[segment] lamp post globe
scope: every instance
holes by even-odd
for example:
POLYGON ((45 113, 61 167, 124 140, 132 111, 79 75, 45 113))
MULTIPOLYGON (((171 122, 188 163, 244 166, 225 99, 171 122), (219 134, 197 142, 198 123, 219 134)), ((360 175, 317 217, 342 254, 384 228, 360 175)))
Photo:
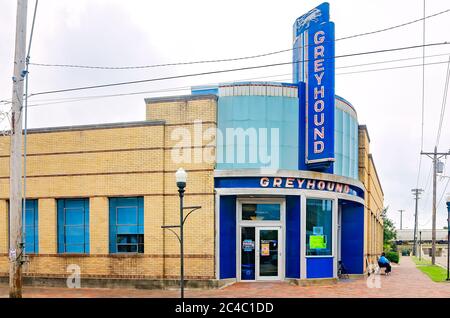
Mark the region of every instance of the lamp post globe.
POLYGON ((178 168, 178 169, 175 174, 176 181, 177 187, 182 189, 185 188, 187 179, 187 175, 186 171, 182 168, 178 168))

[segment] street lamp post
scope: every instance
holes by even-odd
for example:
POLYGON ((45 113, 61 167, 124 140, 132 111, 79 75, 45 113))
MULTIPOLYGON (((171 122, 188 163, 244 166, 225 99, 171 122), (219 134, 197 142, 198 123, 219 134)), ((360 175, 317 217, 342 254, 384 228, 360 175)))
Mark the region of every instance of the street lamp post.
POLYGON ((169 230, 175 234, 179 241, 180 245, 180 286, 181 298, 184 298, 184 224, 189 215, 196 210, 200 209, 201 206, 185 206, 183 201, 185 190, 187 178, 187 173, 183 168, 179 168, 175 174, 176 182, 178 189, 179 196, 180 200, 180 225, 166 225, 160 227, 169 230), (179 234, 176 233, 172 228, 179 228, 179 234), (184 210, 190 210, 188 214, 184 217, 184 210))
POLYGON ((187 178, 187 174, 183 168, 179 168, 175 174, 176 182, 178 189, 180 201, 180 280, 181 298, 184 298, 184 242, 183 209, 183 201, 185 189, 187 178))
POLYGON ((448 234, 447 239, 448 243, 447 256, 447 281, 450 281, 450 195, 449 197, 448 195, 446 204, 447 204, 448 215, 447 222, 447 228, 448 234))

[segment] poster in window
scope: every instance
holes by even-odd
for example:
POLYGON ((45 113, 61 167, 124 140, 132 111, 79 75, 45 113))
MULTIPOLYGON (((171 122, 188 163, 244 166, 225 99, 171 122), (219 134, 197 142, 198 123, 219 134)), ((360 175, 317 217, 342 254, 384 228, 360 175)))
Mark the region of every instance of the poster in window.
POLYGON ((253 240, 249 239, 245 239, 244 241, 243 239, 243 251, 245 252, 249 252, 253 251, 254 247, 254 243, 255 244, 253 240))
POLYGON ((313 228, 313 234, 316 235, 323 235, 323 227, 321 226, 316 226, 314 227, 313 228))
POLYGON ((326 247, 326 236, 324 235, 310 235, 310 249, 325 249, 326 247))
POLYGON ((262 244, 261 245, 261 256, 269 256, 270 254, 270 252, 269 243, 264 243, 262 244))

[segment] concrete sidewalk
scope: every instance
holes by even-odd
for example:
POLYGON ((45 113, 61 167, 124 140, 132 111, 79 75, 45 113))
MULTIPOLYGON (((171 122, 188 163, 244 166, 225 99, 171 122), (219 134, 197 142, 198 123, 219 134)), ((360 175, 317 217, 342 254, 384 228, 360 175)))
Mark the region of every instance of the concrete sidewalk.
MULTIPOLYGON (((185 297, 200 297, 209 298, 213 297, 226 298, 238 298, 242 297, 253 298, 271 298, 284 297, 305 298, 327 297, 362 298, 385 297, 391 298, 408 297, 450 298, 450 283, 435 283, 420 271, 416 267, 412 260, 408 257, 402 257, 398 266, 394 265, 391 276, 377 275, 368 281, 367 276, 356 279, 341 280, 339 283, 328 286, 311 286, 303 287, 290 285, 285 282, 273 282, 237 283, 219 290, 185 290, 185 297)), ((126 289, 103 289, 83 288, 79 289, 57 288, 47 288, 25 287, 23 296, 31 298, 49 297, 66 298, 76 297, 87 298, 107 298, 112 297, 116 298, 133 297, 179 297, 179 290, 148 290, 126 289)), ((8 286, 0 286, 0 297, 8 297, 8 286)))

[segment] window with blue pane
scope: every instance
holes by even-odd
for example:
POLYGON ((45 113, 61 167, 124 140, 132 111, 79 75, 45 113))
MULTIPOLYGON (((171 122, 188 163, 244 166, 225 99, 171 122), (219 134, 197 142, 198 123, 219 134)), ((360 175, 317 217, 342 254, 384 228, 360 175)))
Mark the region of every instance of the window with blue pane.
POLYGON ((332 200, 318 199, 306 199, 306 255, 332 255, 332 200))
POLYGON ((131 197, 129 198, 109 198, 110 234, 110 253, 144 253, 144 220, 143 197, 131 197))
POLYGON ((61 199, 57 201, 58 225, 58 253, 89 253, 89 199, 61 199))
POLYGON ((280 220, 280 204, 242 204, 242 220, 264 221, 275 220, 280 220))
POLYGON ((25 253, 38 253, 38 245, 39 247, 38 238, 38 205, 37 200, 26 200, 25 212, 23 215, 23 233, 24 245, 25 253))

